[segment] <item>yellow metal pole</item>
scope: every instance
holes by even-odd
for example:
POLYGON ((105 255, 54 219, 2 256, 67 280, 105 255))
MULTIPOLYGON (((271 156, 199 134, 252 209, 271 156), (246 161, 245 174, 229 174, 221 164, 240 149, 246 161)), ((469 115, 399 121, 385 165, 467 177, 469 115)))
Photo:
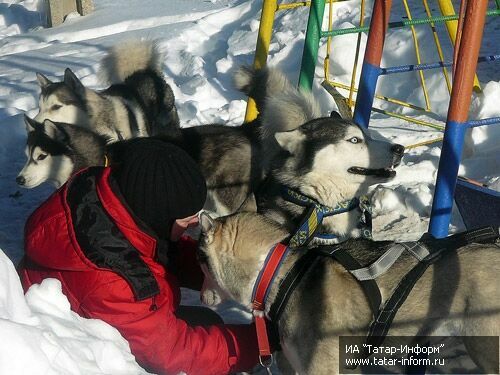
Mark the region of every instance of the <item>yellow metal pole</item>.
MULTIPOLYGON (((273 26, 275 14, 277 7, 277 0, 264 0, 263 3, 256 50, 253 67, 259 69, 266 66, 273 26)), ((253 120, 257 117, 257 110, 255 102, 252 98, 249 98, 244 121, 249 122, 253 120)))
MULTIPOLYGON (((426 109, 430 111, 431 110, 430 101, 427 90, 425 80, 424 74, 422 70, 417 73, 419 73, 420 80, 426 105, 426 109)), ((419 44, 416 32, 414 27, 412 24, 411 29, 413 39, 417 62, 419 64, 421 64, 421 59, 420 55, 419 44)), ((406 11, 407 16, 410 21, 412 20, 412 16, 407 0, 402 0, 406 11)))
MULTIPOLYGON (((455 11, 451 0, 438 0, 439 7, 442 15, 444 16, 455 15, 455 11)), ((451 21, 446 21, 445 23, 448 33, 450 39, 453 45, 455 45, 457 32, 458 23, 455 19, 451 21)), ((482 91, 476 74, 474 78, 473 90, 478 93, 482 91)))
MULTIPOLYGON (((444 63, 444 55, 439 38, 436 28, 434 23, 430 23, 435 43, 440 60, 440 62, 444 63)), ((445 79, 449 94, 451 95, 452 87, 450 77, 449 77, 447 68, 443 66, 442 69, 443 75, 445 79)), ((423 0, 423 4, 425 8, 428 17, 431 18, 432 16, 431 10, 430 8, 427 0, 423 0)))

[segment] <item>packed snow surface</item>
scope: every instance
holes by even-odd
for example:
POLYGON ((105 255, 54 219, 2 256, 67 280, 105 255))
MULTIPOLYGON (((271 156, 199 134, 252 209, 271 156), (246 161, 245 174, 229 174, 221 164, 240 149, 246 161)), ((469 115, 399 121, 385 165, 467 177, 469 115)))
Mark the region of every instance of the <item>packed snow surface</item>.
MULTIPOLYGON (((0 374, 146 374, 135 362, 126 342, 115 329, 100 321, 83 319, 72 313, 58 281, 49 279, 34 287, 24 296, 12 263, 17 263, 23 255, 23 226, 27 217, 54 189, 48 185, 31 190, 20 190, 14 179, 25 162, 24 148, 27 134, 22 119, 24 112, 33 118, 37 111, 39 90, 34 72, 40 72, 55 80, 61 80, 65 68, 69 67, 91 88, 103 88, 97 77, 98 64, 109 46, 129 38, 155 39, 165 57, 163 71, 174 91, 182 126, 219 123, 235 126, 242 123, 246 104, 245 98, 233 88, 231 74, 238 65, 252 63, 259 25, 261 1, 225 0, 200 1, 196 0, 94 0, 95 11, 84 18, 72 13, 60 27, 44 28, 45 13, 43 0, 6 0, 0 6, 0 208, 0 374)), ((374 187, 372 198, 376 239, 416 239, 427 230, 441 143, 408 149, 397 172, 397 177, 389 183, 374 187)), ((297 82, 308 10, 302 8, 277 13, 268 63, 283 70, 293 82, 297 82)), ((467 148, 459 173, 480 181, 500 191, 499 125, 474 129, 468 137, 467 148)), ((439 137, 439 131, 373 113, 370 126, 375 135, 406 146, 439 137)), ((441 70, 423 72, 433 113, 424 114, 377 100, 375 106, 437 124, 446 118, 449 96, 441 70)), ((483 93, 473 95, 470 118, 500 117, 500 69, 493 63, 477 67, 483 93)), ((425 103, 418 73, 412 72, 382 77, 377 85, 380 94, 408 101, 422 107, 425 103)), ((333 39, 330 61, 332 79, 348 84, 351 76, 357 38, 354 33, 333 39)), ((416 63, 410 29, 390 29, 381 66, 390 66, 416 63)), ((334 29, 359 25, 360 0, 352 0, 333 4, 334 29)), ((313 92, 326 115, 335 107, 333 100, 321 87, 326 49, 321 47, 313 92)), ((422 62, 434 62, 438 60, 430 27, 417 27, 416 31, 420 42, 422 62)), ((499 23, 494 19, 488 19, 481 54, 499 54, 499 23)), ((218 309, 227 321, 241 321, 249 316, 234 306, 227 304, 218 309)), ((452 56, 452 50, 442 25, 437 25, 447 62, 452 56)), ((394 2, 392 18, 397 21, 405 14, 401 4, 394 2)), ((460 230, 464 227, 457 210, 452 217, 452 230, 460 230)), ((410 2, 415 16, 425 17, 419 2, 410 2)), ((185 303, 196 303, 198 295, 185 293, 185 303)), ((366 43, 366 34, 361 34, 361 57, 366 43)), ((367 9, 371 9, 372 1, 368 1, 367 9)), ((369 22, 369 10, 364 21, 369 22)))

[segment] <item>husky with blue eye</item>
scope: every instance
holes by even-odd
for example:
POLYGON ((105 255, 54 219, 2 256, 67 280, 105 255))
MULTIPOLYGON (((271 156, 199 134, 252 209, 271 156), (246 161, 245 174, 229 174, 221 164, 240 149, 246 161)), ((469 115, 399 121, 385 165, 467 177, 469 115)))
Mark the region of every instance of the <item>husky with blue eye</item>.
POLYGON ((39 99, 39 112, 34 119, 39 122, 46 120, 83 126, 103 136, 110 142, 137 137, 149 136, 164 133, 178 132, 179 122, 173 91, 165 80, 161 70, 161 56, 153 41, 131 40, 113 47, 101 63, 99 74, 103 83, 112 84, 106 90, 98 91, 86 88, 72 70, 67 68, 62 82, 53 82, 41 73, 37 73, 37 78, 41 91, 39 99))
MULTIPOLYGON (((251 96, 255 96, 258 107, 268 109, 261 115, 262 127, 262 163, 268 176, 267 180, 256 194, 258 210, 286 226, 292 234, 303 219, 306 209, 283 196, 283 191, 290 191, 301 198, 306 197, 327 208, 333 208, 358 198, 367 193, 370 186, 389 181, 396 175, 395 167, 400 164, 404 150, 404 146, 386 141, 374 139, 368 129, 363 129, 350 120, 341 118, 335 111, 328 117, 322 117, 316 103, 310 94, 300 91, 281 75, 276 85, 282 88, 272 95, 264 95, 265 100, 259 99, 259 92, 263 91, 261 80, 262 71, 246 70, 247 74, 239 76, 240 86, 251 96)), ((336 237, 335 242, 348 238, 361 236, 362 232, 359 225, 362 213, 358 208, 337 215, 325 217, 318 230, 319 234, 325 233, 336 237)))

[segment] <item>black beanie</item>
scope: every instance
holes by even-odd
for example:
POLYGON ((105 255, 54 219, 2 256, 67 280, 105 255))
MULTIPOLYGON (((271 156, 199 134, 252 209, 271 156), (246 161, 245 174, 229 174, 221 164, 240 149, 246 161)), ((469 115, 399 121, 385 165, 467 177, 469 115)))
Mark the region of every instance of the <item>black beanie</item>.
POLYGON ((182 149, 172 144, 156 139, 138 138, 128 142, 124 148, 119 164, 113 167, 113 175, 117 182, 121 192, 133 214, 151 228, 161 238, 169 239, 171 226, 175 219, 184 218, 192 215, 201 210, 205 202, 207 193, 205 180, 196 162, 182 149))

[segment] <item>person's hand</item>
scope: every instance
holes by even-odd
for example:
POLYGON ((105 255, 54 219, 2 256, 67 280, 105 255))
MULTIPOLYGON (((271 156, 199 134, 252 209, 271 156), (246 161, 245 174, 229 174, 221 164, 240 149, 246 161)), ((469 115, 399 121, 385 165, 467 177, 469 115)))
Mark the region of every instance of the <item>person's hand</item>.
POLYGON ((196 214, 186 218, 178 219, 173 223, 170 236, 170 240, 174 242, 179 240, 179 239, 182 235, 188 228, 193 226, 198 225, 198 214, 196 214))

